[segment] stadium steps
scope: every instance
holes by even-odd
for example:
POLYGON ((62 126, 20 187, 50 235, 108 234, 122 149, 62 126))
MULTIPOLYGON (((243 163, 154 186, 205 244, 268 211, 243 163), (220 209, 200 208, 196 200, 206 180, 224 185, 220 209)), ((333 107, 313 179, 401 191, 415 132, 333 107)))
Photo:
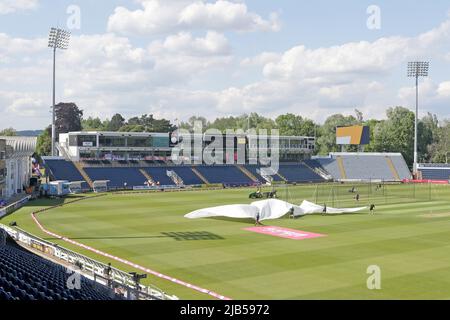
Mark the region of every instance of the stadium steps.
POLYGON ((387 156, 386 155, 386 160, 389 167, 395 180, 400 181, 401 179, 395 167, 391 158, 387 156))
POLYGON ((337 160, 338 165, 341 177, 341 179, 347 179, 346 171, 345 170, 343 160, 341 156, 337 156, 336 160, 337 160))
POLYGON ((288 179, 279 173, 276 173, 276 177, 277 176, 285 182, 288 182, 288 179))
POLYGON ((93 188, 93 182, 91 178, 89 176, 85 171, 81 162, 73 162, 76 168, 84 179, 88 184, 90 188, 93 188))
POLYGON ((250 179, 254 182, 256 183, 260 182, 253 174, 244 167, 240 165, 236 165, 236 167, 250 179))
POLYGON ((331 180, 333 179, 331 175, 328 174, 323 170, 319 168, 315 168, 311 166, 304 161, 302 161, 302 164, 309 169, 320 176, 324 179, 327 180, 331 180))
POLYGON ((184 184, 184 182, 182 178, 173 170, 168 170, 167 173, 168 177, 171 178, 174 183, 178 186, 183 186, 184 184))
POLYGON ((143 169, 138 170, 140 171, 140 172, 147 180, 148 181, 153 184, 154 183, 155 183, 153 178, 150 175, 150 174, 143 169))
POLYGON ((191 169, 197 177, 201 180, 206 184, 210 184, 208 180, 195 168, 193 166, 191 169))

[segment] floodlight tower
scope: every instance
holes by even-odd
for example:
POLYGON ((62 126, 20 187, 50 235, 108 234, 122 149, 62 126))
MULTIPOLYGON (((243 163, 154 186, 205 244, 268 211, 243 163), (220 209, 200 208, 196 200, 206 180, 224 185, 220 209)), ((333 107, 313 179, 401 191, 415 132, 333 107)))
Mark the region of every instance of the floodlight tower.
POLYGON ((56 93, 56 84, 55 86, 56 78, 56 50, 59 49, 64 50, 68 49, 70 38, 70 32, 59 28, 54 28, 52 27, 49 34, 49 41, 48 46, 53 49, 53 90, 52 95, 53 93, 52 114, 52 137, 51 152, 52 156, 56 156, 55 143, 56 139, 55 114, 55 107, 56 101, 55 97, 56 93))
POLYGON ((408 62, 408 77, 413 77, 416 81, 416 101, 415 122, 415 126, 414 149, 414 164, 413 171, 415 176, 417 177, 418 159, 418 121, 419 99, 419 77, 428 77, 429 67, 429 62, 420 61, 408 62))

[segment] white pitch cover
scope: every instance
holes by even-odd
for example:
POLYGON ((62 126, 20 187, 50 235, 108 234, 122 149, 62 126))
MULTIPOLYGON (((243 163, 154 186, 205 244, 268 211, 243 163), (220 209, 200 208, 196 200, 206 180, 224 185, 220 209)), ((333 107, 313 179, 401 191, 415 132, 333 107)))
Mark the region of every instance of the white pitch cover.
MULTIPOLYGON (((309 214, 323 213, 324 207, 305 200, 300 206, 297 206, 281 200, 272 199, 253 202, 249 205, 241 204, 221 206, 202 209, 190 213, 184 216, 189 219, 194 219, 214 217, 223 217, 249 219, 255 219, 257 214, 260 213, 260 221, 278 219, 289 213, 292 208, 294 216, 301 216, 309 214)), ((355 213, 367 209, 367 207, 353 208, 337 208, 327 207, 327 214, 355 213)))

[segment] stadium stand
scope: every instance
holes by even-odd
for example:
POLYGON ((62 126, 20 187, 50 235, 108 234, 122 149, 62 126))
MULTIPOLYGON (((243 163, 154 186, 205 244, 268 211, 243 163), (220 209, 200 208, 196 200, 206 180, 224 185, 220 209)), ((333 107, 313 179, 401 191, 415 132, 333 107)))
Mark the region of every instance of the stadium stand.
POLYGON ((170 170, 174 170, 183 181, 185 185, 199 185, 203 184, 203 181, 196 175, 195 174, 190 167, 185 166, 182 166, 178 167, 171 167, 167 169, 170 170))
POLYGON ((421 173, 422 177, 422 179, 429 180, 450 180, 450 164, 420 164, 418 168, 418 169, 421 173))
POLYGON ((154 182, 157 183, 162 186, 170 186, 175 185, 174 181, 169 177, 167 175, 167 171, 170 168, 166 167, 150 167, 148 168, 144 168, 145 171, 152 177, 154 182))
POLYGON ((101 167, 95 167, 90 168, 86 168, 84 169, 89 176, 93 181, 104 180, 108 180, 110 181, 108 185, 111 188, 123 188, 126 182, 127 187, 131 188, 134 186, 144 186, 146 181, 146 177, 139 171, 139 168, 131 167, 119 167, 115 168, 101 167))
POLYGON ((24 249, 19 246, 7 235, 5 231, 0 230, 0 300, 119 300, 123 298, 113 294, 108 288, 80 275, 80 282, 81 288, 72 290, 68 288, 67 283, 71 273, 68 273, 66 268, 43 258, 24 249))
POLYGON ((199 166, 195 168, 212 184, 218 183, 222 183, 226 185, 251 185, 255 183, 235 166, 199 166))
POLYGON ((411 173, 405 160, 401 154, 391 154, 389 157, 392 161, 396 170, 397 170, 399 176, 401 180, 406 179, 410 179, 411 177, 411 173))
POLYGON ((44 165, 46 169, 50 171, 52 176, 57 180, 78 181, 85 181, 85 180, 72 162, 61 159, 44 159, 44 165))
POLYGON ((400 181, 411 178, 411 174, 405 161, 402 155, 398 153, 331 153, 330 157, 313 159, 324 169, 336 180, 373 180, 396 181, 400 181))
POLYGON ((318 163, 319 163, 320 167, 324 169, 327 172, 335 179, 342 179, 342 177, 336 160, 331 158, 319 158, 314 160, 318 163))
POLYGON ((321 182, 326 181, 322 177, 303 164, 293 164, 289 165, 280 165, 279 169, 279 173, 289 182, 296 182, 300 183, 307 182, 321 182))
MULTIPOLYGON (((45 164, 54 179, 58 180, 79 181, 85 181, 91 185, 93 181, 110 180, 108 186, 113 189, 123 188, 126 184, 127 188, 142 186, 149 180, 162 186, 175 186, 181 180, 184 185, 217 184, 222 184, 226 186, 243 186, 266 182, 260 171, 261 165, 245 165, 240 167, 232 165, 209 166, 205 165, 193 166, 177 166, 158 163, 152 159, 152 164, 145 161, 124 161, 119 165, 119 161, 100 161, 92 160, 84 163, 84 167, 77 168, 80 164, 64 160, 46 159, 45 164), (166 174, 170 169, 172 178, 166 174), (173 176, 179 176, 175 180, 173 176)), ((321 182, 332 180, 372 180, 399 181, 410 179, 411 174, 404 159, 401 154, 391 153, 331 153, 329 157, 306 160, 300 163, 281 163, 277 174, 272 174, 272 181, 277 182, 300 183, 321 182)), ((447 179, 447 173, 445 168, 437 169, 433 168, 425 170, 425 177, 434 174, 433 179, 447 179), (430 170, 438 170, 434 172, 427 172, 430 170)))

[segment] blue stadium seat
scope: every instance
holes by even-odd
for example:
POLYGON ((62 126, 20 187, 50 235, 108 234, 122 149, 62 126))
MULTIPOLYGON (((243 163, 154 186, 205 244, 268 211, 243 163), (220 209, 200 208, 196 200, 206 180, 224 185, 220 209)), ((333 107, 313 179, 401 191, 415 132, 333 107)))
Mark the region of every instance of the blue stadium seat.
POLYGON ((290 165, 280 165, 279 169, 279 173, 290 182, 296 182, 300 183, 305 182, 321 182, 326 181, 322 177, 312 170, 303 164, 292 164, 290 165))
POLYGON ((232 165, 228 166, 199 166, 195 168, 211 183, 221 183, 227 185, 251 185, 255 183, 241 171, 236 167, 232 165))
POLYGON ((450 168, 443 168, 445 167, 440 168, 436 167, 437 168, 422 168, 418 170, 420 170, 422 174, 422 178, 428 180, 450 180, 450 168))
POLYGON ((159 183, 159 185, 164 186, 171 186, 175 185, 174 181, 169 177, 167 176, 167 172, 168 168, 166 167, 151 167, 143 169, 153 178, 153 179, 155 183, 159 183))
MULTIPOLYGON (((67 282, 71 274, 66 272, 66 268, 34 254, 16 245, 5 244, 0 243, 0 300, 113 300, 122 298, 114 294, 107 288, 83 276, 80 277, 81 289, 68 289, 67 282)), ((3 230, 0 230, 0 233, 6 234, 3 230)))
POLYGON ((172 167, 168 170, 174 170, 183 181, 185 185, 199 185, 203 184, 203 181, 192 171, 191 167, 183 166, 181 166, 177 167, 172 167))
POLYGON ((59 180, 64 180, 72 182, 75 181, 85 181, 80 173, 72 162, 61 159, 62 160, 44 160, 44 165, 53 175, 54 179, 59 180))
POLYGON ((100 167, 95 168, 86 168, 84 169, 92 181, 104 180, 108 180, 110 181, 108 185, 111 188, 123 188, 126 182, 128 188, 132 188, 134 186, 144 186, 146 181, 146 177, 139 171, 139 168, 121 167, 114 168, 100 167))

